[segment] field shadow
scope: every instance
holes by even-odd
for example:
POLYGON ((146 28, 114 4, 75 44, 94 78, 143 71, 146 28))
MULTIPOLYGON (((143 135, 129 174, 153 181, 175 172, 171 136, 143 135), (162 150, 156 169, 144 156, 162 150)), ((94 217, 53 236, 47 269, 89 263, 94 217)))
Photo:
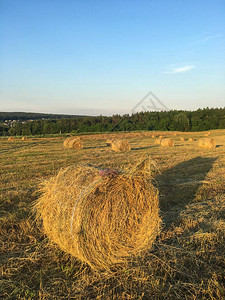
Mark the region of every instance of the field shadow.
MULTIPOLYGON (((137 147, 131 147, 131 150, 143 150, 153 148, 158 146, 154 146, 153 144, 153 146, 139 147, 135 148, 137 147)), ((132 146, 132 145, 131 144, 131 146, 132 146)))
POLYGON ((162 215, 164 223, 166 227, 172 223, 179 215, 182 210, 184 210, 185 206, 193 200, 194 200, 196 193, 209 171, 212 169, 213 165, 217 158, 213 157, 212 158, 196 157, 196 158, 180 163, 168 170, 167 170, 157 177, 156 180, 158 184, 159 193, 160 197, 160 208, 162 215))

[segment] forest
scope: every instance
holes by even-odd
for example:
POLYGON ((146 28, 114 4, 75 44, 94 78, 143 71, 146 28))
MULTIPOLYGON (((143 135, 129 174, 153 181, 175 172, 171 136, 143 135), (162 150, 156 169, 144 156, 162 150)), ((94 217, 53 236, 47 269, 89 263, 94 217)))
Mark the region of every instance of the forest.
MULTIPOLYGON (((186 111, 180 110, 139 112, 131 115, 127 114, 123 115, 103 116, 83 116, 51 115, 47 115, 49 118, 42 114, 31 115, 24 119, 24 113, 11 113, 11 119, 16 120, 12 123, 5 122, 6 118, 0 119, 0 135, 3 136, 21 136, 39 135, 54 134, 100 132, 127 131, 140 131, 138 130, 157 131, 201 131, 217 129, 225 129, 225 108, 206 108, 193 111, 186 111)), ((1 116, 6 116, 6 113, 0 113, 1 116)))

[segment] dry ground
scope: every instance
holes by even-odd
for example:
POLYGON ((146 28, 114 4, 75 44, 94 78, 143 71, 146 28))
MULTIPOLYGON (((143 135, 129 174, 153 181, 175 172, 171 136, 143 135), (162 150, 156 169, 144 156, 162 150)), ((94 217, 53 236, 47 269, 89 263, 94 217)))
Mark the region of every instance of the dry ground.
POLYGON ((0 245, 1 261, 0 298, 7 299, 225 299, 225 294, 225 130, 211 131, 211 136, 215 138, 218 146, 212 151, 197 148, 197 142, 180 141, 181 137, 200 139, 206 133, 179 133, 175 136, 171 133, 155 133, 174 137, 175 148, 165 148, 155 145, 150 133, 118 134, 130 142, 132 149, 129 153, 113 153, 105 143, 106 135, 83 136, 84 149, 79 151, 62 148, 63 138, 49 139, 28 139, 28 141, 0 139, 1 168, 0 173, 0 245), (110 167, 120 169, 136 162, 145 154, 149 154, 159 167, 161 174, 155 178, 160 194, 160 206, 163 223, 163 228, 152 249, 133 259, 112 273, 98 273, 61 251, 57 246, 50 245, 35 222, 31 209, 38 196, 37 189, 40 181, 58 172, 60 168, 79 162, 88 163, 104 168, 110 167))

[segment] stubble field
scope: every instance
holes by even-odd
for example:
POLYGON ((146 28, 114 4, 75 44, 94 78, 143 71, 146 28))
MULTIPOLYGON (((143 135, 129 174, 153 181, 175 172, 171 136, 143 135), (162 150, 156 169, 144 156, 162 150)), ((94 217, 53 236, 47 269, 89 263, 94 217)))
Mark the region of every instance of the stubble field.
POLYGON ((198 148, 198 139, 204 137, 205 133, 179 133, 175 136, 171 133, 160 132, 154 134, 173 137, 176 147, 162 147, 155 144, 151 133, 120 133, 112 135, 124 138, 131 144, 131 152, 112 152, 105 142, 107 135, 103 134, 83 136, 84 149, 78 151, 63 148, 63 138, 30 139, 23 141, 18 138, 12 142, 1 137, 0 142, 1 167, 0 172, 0 243, 1 264, 0 298, 7 299, 225 299, 225 130, 212 130, 210 136, 216 139, 217 147, 211 150, 198 148), (139 161, 147 154, 155 161, 160 171, 156 176, 155 183, 159 191, 160 214, 163 222, 161 232, 152 248, 133 258, 127 263, 110 273, 93 271, 90 267, 63 252, 55 245, 49 243, 40 226, 35 221, 35 216, 32 210, 34 203, 39 196, 38 187, 42 180, 58 173, 61 168, 78 163, 89 164, 102 168, 111 168, 120 170, 139 161), (180 141, 180 137, 194 137, 194 141, 180 141))

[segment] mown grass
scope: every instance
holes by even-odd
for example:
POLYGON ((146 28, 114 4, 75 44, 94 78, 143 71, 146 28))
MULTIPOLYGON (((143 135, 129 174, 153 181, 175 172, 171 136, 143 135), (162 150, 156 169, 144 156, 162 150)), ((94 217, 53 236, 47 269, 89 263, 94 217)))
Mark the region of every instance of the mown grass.
POLYGON ((1 168, 0 173, 0 235, 1 269, 0 296, 4 299, 225 299, 225 146, 225 131, 216 130, 211 133, 219 146, 212 151, 197 148, 197 142, 180 141, 181 136, 198 138, 204 137, 204 133, 191 133, 174 136, 175 148, 164 148, 154 145, 154 139, 140 134, 129 135, 128 139, 133 149, 127 153, 114 153, 105 144, 104 136, 97 135, 93 140, 89 135, 84 137, 84 149, 79 152, 62 148, 63 139, 34 139, 10 141, 0 139, 1 168), (162 230, 153 247, 111 273, 93 271, 86 265, 64 253, 55 245, 50 244, 42 232, 41 226, 35 223, 32 208, 34 202, 38 197, 38 185, 45 178, 57 173, 61 167, 80 162, 104 168, 110 167, 120 169, 136 162, 145 154, 149 154, 159 167, 161 174, 156 175, 156 184, 160 193, 160 206, 163 223, 162 230))

